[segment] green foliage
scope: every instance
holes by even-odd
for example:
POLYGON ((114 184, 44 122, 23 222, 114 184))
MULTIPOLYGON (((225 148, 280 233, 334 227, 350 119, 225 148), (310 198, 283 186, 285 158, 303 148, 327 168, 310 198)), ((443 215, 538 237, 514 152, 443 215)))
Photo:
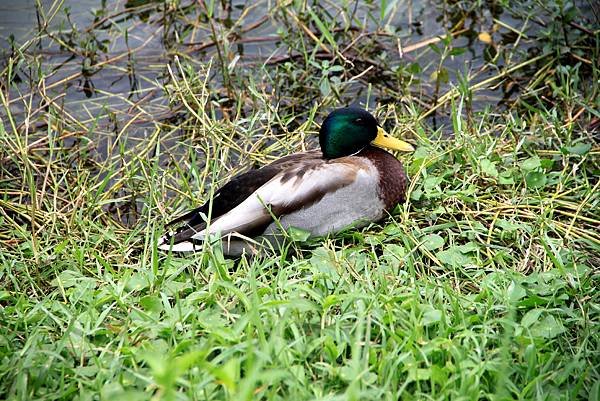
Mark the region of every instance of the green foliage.
POLYGON ((137 0, 126 2, 127 11, 110 9, 114 3, 101 1, 88 28, 79 27, 68 9, 63 24, 51 24, 60 7, 38 10, 41 31, 24 43, 11 42, 0 76, 0 399, 26 400, 597 400, 600 396, 600 245, 598 28, 586 19, 585 5, 571 2, 443 2, 431 9, 441 28, 432 34, 433 16, 424 26, 408 25, 403 15, 430 15, 415 2, 281 2, 244 4, 210 1, 194 3, 137 0), (407 201, 379 224, 327 238, 309 239, 306 232, 292 229, 280 250, 237 260, 226 260, 217 246, 184 257, 157 252, 155 244, 166 222, 190 207, 211 198, 214 189, 244 169, 314 145, 319 123, 333 106, 358 102, 366 104, 391 133, 414 142, 418 150, 403 161, 410 177, 407 201), (105 78, 127 81, 130 87, 112 94, 103 86, 105 78), (58 66, 43 57, 52 52, 68 56, 58 66), (254 43, 268 43, 268 51, 247 55, 254 43))

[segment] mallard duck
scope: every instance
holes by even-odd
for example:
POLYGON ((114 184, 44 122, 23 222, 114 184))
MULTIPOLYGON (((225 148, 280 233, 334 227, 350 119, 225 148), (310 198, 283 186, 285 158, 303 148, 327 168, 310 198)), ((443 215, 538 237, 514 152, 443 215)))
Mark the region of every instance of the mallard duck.
POLYGON ((383 218, 395 205, 404 200, 407 179, 401 162, 380 147, 403 151, 413 151, 412 145, 388 135, 369 112, 358 108, 348 107, 334 110, 323 122, 319 133, 320 151, 316 150, 289 155, 259 169, 246 172, 235 177, 216 192, 212 200, 169 223, 168 227, 187 220, 187 223, 159 239, 158 245, 159 249, 180 252, 200 250, 207 236, 221 238, 224 255, 237 256, 244 252, 255 253, 261 242, 265 238, 271 242, 285 229, 293 227, 307 231, 312 236, 320 236, 337 232, 350 226, 360 227, 383 218), (207 215, 210 219, 207 225, 207 215))

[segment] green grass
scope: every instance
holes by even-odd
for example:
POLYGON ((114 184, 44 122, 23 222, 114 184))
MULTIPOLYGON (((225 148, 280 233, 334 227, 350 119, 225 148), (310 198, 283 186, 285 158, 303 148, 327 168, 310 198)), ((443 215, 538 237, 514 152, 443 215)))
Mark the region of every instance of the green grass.
MULTIPOLYGON (((440 40, 392 30, 388 22, 412 3, 400 2, 368 7, 363 19, 353 15, 354 3, 337 2, 327 6, 279 3, 268 13, 285 54, 241 57, 233 67, 235 32, 255 37, 244 19, 233 28, 207 17, 226 14, 215 1, 194 8, 177 2, 130 4, 132 14, 160 22, 165 60, 147 63, 135 52, 103 58, 103 29, 44 31, 5 56, 0 84, 0 400, 600 400, 600 149, 598 131, 600 29, 570 3, 523 2, 497 5, 516 18, 493 21, 485 5, 469 2, 438 4, 447 35, 440 40), (154 247, 166 220, 210 198, 211 192, 234 174, 286 154, 314 146, 319 122, 332 108, 357 99, 367 104, 392 133, 412 141, 418 149, 403 159, 411 180, 407 202, 398 206, 384 222, 333 237, 286 243, 283 249, 253 258, 225 259, 219 249, 183 256, 158 252, 154 247), (75 62, 127 77, 135 67, 140 86, 130 94, 113 94, 96 81, 96 94, 87 102, 70 96, 78 77, 55 81, 54 70, 35 51, 37 43, 66 43, 65 54, 76 54, 75 62), (473 48, 487 54, 479 69, 462 70, 465 47, 456 41, 490 31, 496 43, 473 48), (396 57, 399 38, 412 58, 396 57), (210 53, 193 53, 196 41, 210 53), (155 68, 163 70, 160 81, 150 77, 155 68), (500 108, 495 106, 500 95, 507 97, 500 108), (466 20, 477 23, 465 33, 466 20)), ((123 35, 117 16, 102 8, 111 35, 123 35)))

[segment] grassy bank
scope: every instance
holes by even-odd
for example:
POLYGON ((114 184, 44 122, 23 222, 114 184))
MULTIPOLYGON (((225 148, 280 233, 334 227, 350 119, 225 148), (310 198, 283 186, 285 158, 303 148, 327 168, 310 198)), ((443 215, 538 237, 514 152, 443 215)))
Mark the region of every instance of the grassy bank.
MULTIPOLYGON (((141 53, 146 39, 119 54, 101 46, 104 35, 131 41, 118 29, 122 10, 105 10, 87 30, 41 24, 37 35, 5 52, 0 83, 0 398, 23 400, 243 400, 597 400, 600 396, 600 174, 599 27, 581 4, 524 2, 486 7, 461 2, 436 4, 441 31, 429 36, 406 24, 400 29, 391 24, 413 4, 401 2, 357 9, 352 2, 310 7, 299 2, 275 3, 265 15, 280 31, 254 33, 264 22, 243 15, 233 27, 223 20, 229 11, 211 3, 128 3, 127 15, 155 30, 163 47, 157 61, 141 53), (239 172, 314 145, 319 122, 333 108, 357 100, 370 108, 389 131, 414 143, 418 150, 403 159, 411 180, 408 199, 380 224, 306 242, 290 241, 283 250, 251 259, 228 260, 216 249, 183 257, 154 250, 165 221, 210 198, 211 191, 239 172), (247 37, 259 42, 272 35, 278 53, 241 55, 237 46, 247 37), (113 93, 103 87, 102 74, 138 80, 129 93, 113 93), (60 69, 48 61, 44 46, 72 59, 60 69), (477 53, 471 68, 463 66, 470 50, 477 53)), ((50 20, 53 8, 41 16, 50 20)))

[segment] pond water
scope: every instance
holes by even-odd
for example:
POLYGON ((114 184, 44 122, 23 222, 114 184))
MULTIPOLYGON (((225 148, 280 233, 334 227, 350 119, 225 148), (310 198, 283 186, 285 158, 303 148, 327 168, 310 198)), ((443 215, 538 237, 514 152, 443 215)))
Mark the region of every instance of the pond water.
MULTIPOLYGON (((173 15, 167 15, 163 3, 143 0, 116 1, 88 0, 41 1, 39 10, 33 0, 19 2, 0 0, 0 46, 5 65, 13 47, 20 48, 29 57, 37 58, 42 69, 46 96, 56 102, 75 119, 87 125, 92 125, 100 137, 103 132, 113 135, 116 126, 129 122, 126 138, 133 139, 143 135, 158 120, 171 117, 175 114, 165 98, 163 88, 171 78, 166 66, 173 65, 174 55, 206 62, 217 59, 219 50, 211 38, 211 28, 221 32, 234 27, 229 50, 237 68, 250 73, 264 63, 275 65, 288 59, 292 60, 288 43, 280 38, 287 36, 286 30, 301 29, 292 25, 285 26, 270 14, 275 3, 268 1, 249 2, 245 1, 216 2, 212 24, 205 23, 205 10, 196 2, 182 3, 173 15), (139 113, 135 106, 143 103, 145 112, 139 113)), ((497 17, 507 26, 516 29, 524 23, 507 12, 484 11, 479 15, 453 15, 448 12, 444 3, 425 1, 383 2, 388 6, 383 10, 378 5, 359 2, 337 1, 324 5, 324 14, 340 18, 339 8, 350 10, 355 22, 351 26, 363 26, 365 38, 378 31, 382 50, 389 52, 390 66, 413 64, 421 71, 411 70, 421 81, 414 89, 418 97, 427 96, 429 104, 435 88, 431 76, 441 62, 447 75, 436 92, 443 93, 456 83, 456 74, 467 71, 477 74, 479 81, 496 73, 494 69, 483 70, 488 44, 478 39, 478 33, 498 29, 497 17), (425 45, 400 57, 401 49, 446 35, 453 26, 458 26, 452 45, 453 53, 440 62, 440 55, 425 45)), ((380 83, 374 78, 370 78, 374 95, 368 94, 366 82, 357 81, 344 92, 341 101, 374 105, 382 100, 390 102, 397 91, 379 90, 380 83)), ((36 89, 41 77, 31 77, 23 70, 11 100, 11 112, 18 116, 24 113, 23 97, 32 92, 37 99, 36 89)), ((506 97, 503 85, 478 92, 473 104, 478 108, 501 104, 506 97)), ((100 156, 107 156, 108 148, 99 144, 96 148, 100 156)), ((223 81, 214 67, 212 80, 223 81)))

